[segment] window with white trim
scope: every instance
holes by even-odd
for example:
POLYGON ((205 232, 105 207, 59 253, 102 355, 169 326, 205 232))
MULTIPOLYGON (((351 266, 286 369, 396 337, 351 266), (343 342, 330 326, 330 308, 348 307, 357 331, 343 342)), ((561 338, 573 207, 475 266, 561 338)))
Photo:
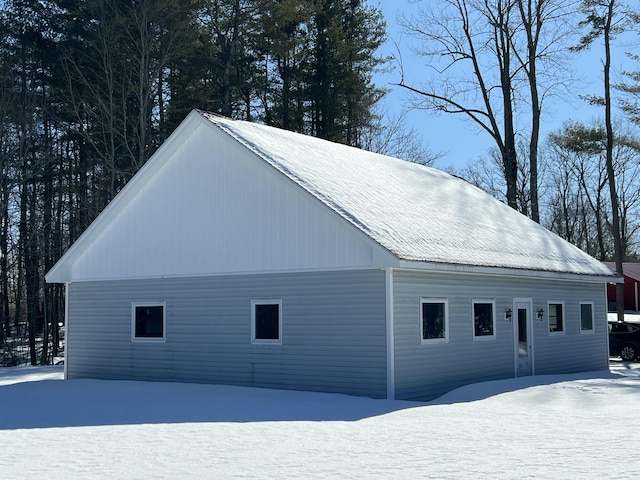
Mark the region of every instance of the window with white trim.
POLYGON ((581 328, 581 332, 592 332, 594 329, 594 319, 593 308, 594 310, 593 302, 580 302, 580 314, 581 328))
POLYGON ((565 329, 564 324, 564 302, 549 302, 547 312, 548 310, 548 325, 550 334, 557 333, 564 333, 565 329))
POLYGON ((421 343, 447 342, 448 338, 448 307, 446 299, 436 299, 420 298, 420 305, 421 333, 421 343))
POLYGON ((472 300, 473 318, 473 323, 474 339, 490 339, 495 338, 495 302, 492 300, 472 300))
POLYGON ((134 302, 132 305, 132 340, 143 342, 164 342, 166 337, 166 302, 134 302))
POLYGON ((251 317, 252 343, 278 344, 282 344, 282 300, 253 300, 251 303, 251 317))

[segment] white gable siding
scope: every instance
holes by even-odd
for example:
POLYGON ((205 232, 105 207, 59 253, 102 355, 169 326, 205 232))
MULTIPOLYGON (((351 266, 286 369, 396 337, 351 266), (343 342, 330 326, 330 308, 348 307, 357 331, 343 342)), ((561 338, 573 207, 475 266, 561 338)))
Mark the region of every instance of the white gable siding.
POLYGON ((385 254, 381 248, 306 192, 224 133, 198 125, 187 142, 182 142, 171 154, 177 158, 164 162, 128 202, 119 211, 108 227, 101 232, 73 263, 71 280, 151 277, 310 269, 369 267, 374 266, 376 254, 385 254))

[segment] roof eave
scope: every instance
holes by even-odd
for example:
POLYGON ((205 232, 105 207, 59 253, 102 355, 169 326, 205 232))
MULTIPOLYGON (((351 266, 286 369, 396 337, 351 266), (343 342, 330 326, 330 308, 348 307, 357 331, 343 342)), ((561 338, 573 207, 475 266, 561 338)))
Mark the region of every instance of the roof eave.
POLYGON ((496 276, 504 276, 556 280, 566 280, 593 283, 622 283, 624 278, 615 274, 610 275, 588 274, 550 271, 488 266, 458 264, 433 262, 400 260, 397 268, 412 270, 419 270, 435 272, 446 272, 466 274, 478 274, 496 276))

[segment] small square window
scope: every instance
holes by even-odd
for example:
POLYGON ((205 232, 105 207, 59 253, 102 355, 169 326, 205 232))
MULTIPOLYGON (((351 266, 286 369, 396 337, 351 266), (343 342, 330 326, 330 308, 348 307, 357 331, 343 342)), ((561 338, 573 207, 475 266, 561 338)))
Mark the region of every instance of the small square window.
POLYGON ((483 338, 487 339, 491 338, 495 338, 495 327, 494 302, 491 300, 473 300, 473 316, 474 338, 483 338))
POLYGON ((559 302, 548 302, 548 311, 549 333, 564 333, 564 322, 563 313, 564 307, 563 303, 559 302))
POLYGON ((263 300, 259 301, 252 301, 252 343, 274 343, 278 344, 282 343, 281 331, 282 327, 281 300, 263 300))
POLYGON ((422 343, 428 343, 448 340, 447 309, 447 304, 446 300, 432 299, 420 299, 421 311, 421 317, 422 343))
POLYGON ((581 332, 588 332, 594 330, 593 309, 593 302, 581 302, 580 305, 581 332))
POLYGON ((132 339, 135 341, 165 341, 165 335, 166 323, 165 316, 165 303, 132 303, 132 339))

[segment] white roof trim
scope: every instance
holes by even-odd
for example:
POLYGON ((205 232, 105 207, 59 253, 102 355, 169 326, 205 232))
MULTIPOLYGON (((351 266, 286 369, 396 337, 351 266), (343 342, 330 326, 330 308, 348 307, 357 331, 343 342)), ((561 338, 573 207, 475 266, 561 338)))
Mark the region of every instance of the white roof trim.
POLYGON ((463 274, 476 274, 496 276, 504 276, 556 280, 567 280, 591 283, 613 283, 620 282, 623 277, 614 276, 607 276, 567 273, 550 271, 517 269, 455 264, 449 264, 425 262, 400 261, 397 270, 419 270, 431 272, 443 272, 463 274))

